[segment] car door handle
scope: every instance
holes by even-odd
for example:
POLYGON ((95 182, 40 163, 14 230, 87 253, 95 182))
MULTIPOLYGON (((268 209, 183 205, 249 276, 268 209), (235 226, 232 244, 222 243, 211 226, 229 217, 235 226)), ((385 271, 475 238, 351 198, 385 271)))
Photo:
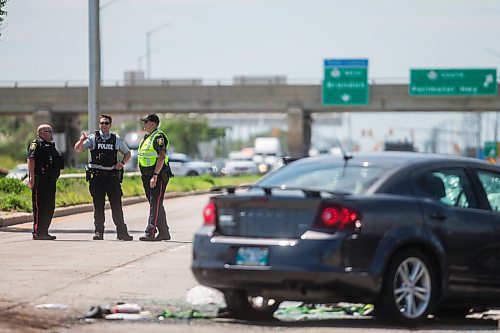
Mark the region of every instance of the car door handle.
POLYGON ((442 221, 446 219, 448 217, 443 213, 439 212, 435 212, 430 215, 431 220, 432 219, 442 221))

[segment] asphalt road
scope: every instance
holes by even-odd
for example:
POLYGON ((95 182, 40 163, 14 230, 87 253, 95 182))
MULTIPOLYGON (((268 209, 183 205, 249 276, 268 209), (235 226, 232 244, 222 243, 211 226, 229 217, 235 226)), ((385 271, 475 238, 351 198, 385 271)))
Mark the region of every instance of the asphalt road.
MULTIPOLYGON (((252 331, 321 332, 402 332, 408 329, 399 328, 369 317, 341 316, 326 318, 290 318, 286 321, 277 321, 262 323, 251 323, 222 318, 202 319, 172 319, 158 320, 158 315, 166 308, 181 311, 196 308, 185 300, 188 292, 198 286, 190 271, 192 241, 194 232, 202 222, 201 212, 208 199, 207 194, 166 200, 167 214, 173 240, 165 242, 138 242, 146 225, 148 205, 143 203, 124 207, 125 219, 134 238, 132 242, 117 242, 110 211, 106 212, 107 228, 104 241, 93 241, 93 213, 85 213, 53 219, 50 232, 58 237, 56 241, 31 241, 31 223, 12 226, 0 229, 0 332, 134 332, 233 332, 237 330, 252 331), (90 307, 100 305, 114 305, 118 302, 138 303, 152 314, 149 318, 142 321, 78 320, 90 307), (64 309, 37 309, 37 305, 50 304, 56 307, 68 306, 64 309)), ((463 331, 488 332, 498 329, 498 321, 469 318, 458 321, 432 321, 416 330, 431 332, 463 331)), ((214 316, 217 311, 218 305, 208 305, 201 308, 214 316)))

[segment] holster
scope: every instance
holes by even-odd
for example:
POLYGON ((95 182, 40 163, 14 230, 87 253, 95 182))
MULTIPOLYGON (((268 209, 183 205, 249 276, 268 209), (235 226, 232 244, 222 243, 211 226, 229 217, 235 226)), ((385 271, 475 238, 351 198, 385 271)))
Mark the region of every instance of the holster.
POLYGON ((166 174, 169 179, 174 177, 175 176, 172 171, 168 162, 166 165, 166 174))
POLYGON ((86 169, 85 171, 86 177, 86 181, 89 182, 92 178, 92 173, 90 169, 86 169))
POLYGON ((122 168, 121 170, 117 170, 116 175, 116 176, 120 183, 124 182, 123 181, 124 174, 124 170, 122 168))

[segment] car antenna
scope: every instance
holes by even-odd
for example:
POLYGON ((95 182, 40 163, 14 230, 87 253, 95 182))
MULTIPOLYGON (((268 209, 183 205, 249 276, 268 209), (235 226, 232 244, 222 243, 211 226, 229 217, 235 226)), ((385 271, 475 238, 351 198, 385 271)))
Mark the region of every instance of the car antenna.
POLYGON ((348 160, 354 157, 350 154, 346 152, 346 151, 341 144, 339 144, 339 148, 343 156, 344 161, 347 163, 348 160))

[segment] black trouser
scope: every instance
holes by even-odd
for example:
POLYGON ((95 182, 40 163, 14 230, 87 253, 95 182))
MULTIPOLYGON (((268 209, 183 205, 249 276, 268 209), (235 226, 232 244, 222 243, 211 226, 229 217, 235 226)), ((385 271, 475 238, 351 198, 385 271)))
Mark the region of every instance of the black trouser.
POLYGON ((48 230, 50 226, 55 207, 55 201, 56 185, 57 179, 44 175, 36 175, 34 184, 32 188, 32 199, 33 215, 34 219, 33 224, 33 235, 48 235, 48 230))
POLYGON ((168 183, 168 177, 160 175, 157 180, 155 188, 150 188, 150 182, 152 175, 143 174, 141 177, 146 196, 149 202, 150 207, 147 227, 145 231, 146 235, 153 237, 158 229, 159 235, 165 235, 169 234, 169 228, 167 222, 166 214, 163 203, 165 191, 168 183))
POLYGON ((119 235, 127 233, 127 227, 124 220, 121 197, 122 197, 122 193, 120 181, 116 171, 98 171, 94 173, 89 181, 89 190, 93 198, 94 212, 94 218, 95 232, 104 233, 105 213, 105 198, 107 194, 111 206, 113 222, 116 226, 116 230, 119 235))

